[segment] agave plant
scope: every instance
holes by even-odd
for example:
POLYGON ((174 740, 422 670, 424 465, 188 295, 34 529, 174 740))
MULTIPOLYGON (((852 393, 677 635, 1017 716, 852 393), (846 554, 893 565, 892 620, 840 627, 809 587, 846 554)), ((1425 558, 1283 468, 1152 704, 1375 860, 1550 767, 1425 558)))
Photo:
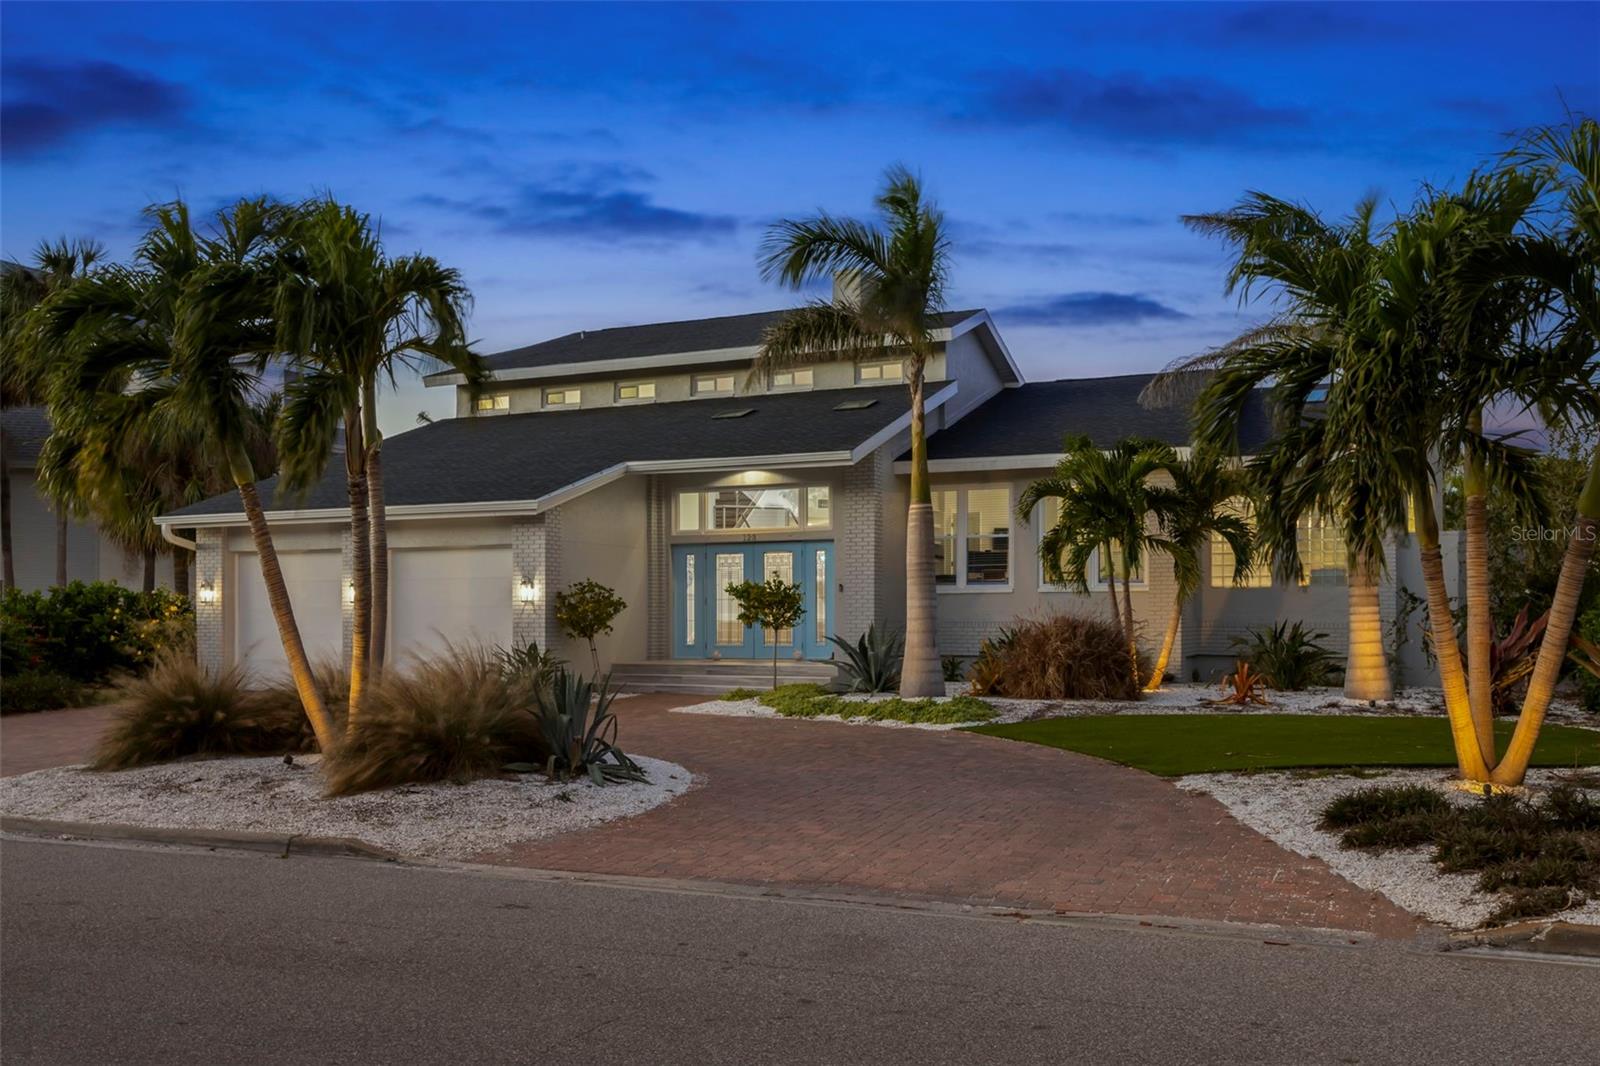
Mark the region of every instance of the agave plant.
POLYGON ((878 631, 874 622, 853 646, 835 635, 829 638, 846 656, 838 665, 849 679, 851 691, 874 693, 890 691, 898 687, 900 671, 902 639, 898 633, 878 631))
POLYGON ((566 661, 550 650, 540 648, 537 642, 529 642, 525 647, 497 648, 495 653, 502 673, 508 678, 524 681, 541 690, 548 688, 564 665, 566 661))
POLYGON ((1267 705, 1266 693, 1267 685, 1261 674, 1246 660, 1241 659, 1236 662, 1234 673, 1225 678, 1222 684, 1223 696, 1209 702, 1215 705, 1226 705, 1243 706, 1251 704, 1267 705))
MULTIPOLYGON (((585 774, 597 785, 615 782, 647 780, 643 768, 627 756, 615 743, 618 729, 617 719, 610 709, 615 697, 610 688, 610 674, 603 676, 597 684, 582 676, 558 667, 549 686, 538 690, 538 705, 535 713, 542 736, 552 753, 543 769, 551 779, 568 780, 585 774)), ((540 769, 535 763, 515 762, 504 767, 515 772, 530 772, 540 769)))

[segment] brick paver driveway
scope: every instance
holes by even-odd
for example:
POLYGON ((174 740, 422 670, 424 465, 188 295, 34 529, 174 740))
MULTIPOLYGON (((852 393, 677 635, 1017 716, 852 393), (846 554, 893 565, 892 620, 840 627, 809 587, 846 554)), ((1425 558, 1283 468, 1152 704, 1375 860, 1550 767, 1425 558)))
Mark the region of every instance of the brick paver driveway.
MULTIPOLYGON (((969 734, 813 722, 671 714, 667 709, 698 697, 650 695, 617 703, 625 748, 679 762, 705 778, 705 783, 670 805, 631 819, 483 856, 484 861, 543 869, 706 880, 1090 913, 1166 916, 1367 931, 1390 937, 1410 937, 1421 924, 1383 898, 1353 886, 1316 861, 1289 853, 1233 820, 1214 799, 1183 792, 1153 776, 1073 753, 969 734)), ((0 723, 0 770, 7 774, 84 761, 112 711, 100 707, 6 717, 0 723)))
POLYGON ((970 734, 814 722, 670 714, 686 697, 640 696, 617 704, 624 748, 679 762, 707 779, 704 785, 666 807, 603 827, 484 855, 484 861, 547 869, 778 885, 1089 913, 1152 915, 1368 931, 1389 937, 1410 937, 1421 923, 1381 896, 1359 889, 1314 860, 1292 854, 1238 823, 1212 798, 1186 793, 1153 776, 1074 753, 970 734))

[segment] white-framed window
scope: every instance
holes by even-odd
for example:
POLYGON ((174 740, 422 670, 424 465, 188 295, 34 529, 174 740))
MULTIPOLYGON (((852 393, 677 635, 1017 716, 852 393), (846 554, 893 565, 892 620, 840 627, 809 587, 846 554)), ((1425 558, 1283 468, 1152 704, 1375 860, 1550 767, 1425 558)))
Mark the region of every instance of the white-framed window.
MULTIPOLYGON (((1041 540, 1045 532, 1052 528, 1060 518, 1061 501, 1053 497, 1046 497, 1040 501, 1035 511, 1038 535, 1041 540)), ((1088 588, 1103 590, 1107 586, 1101 568, 1101 551, 1097 548, 1092 552, 1086 567, 1088 588)), ((1047 578, 1042 557, 1038 561, 1038 572, 1039 588, 1045 591, 1077 591, 1070 582, 1054 583, 1047 578)), ((1129 578, 1129 588, 1141 588, 1146 586, 1142 563, 1129 578)), ((1119 569, 1117 580, 1120 588, 1122 577, 1119 569)), ((1117 544, 1112 544, 1113 552, 1117 552, 1117 544)))
POLYGON ((831 528, 831 490, 829 486, 728 487, 675 493, 673 527, 677 534, 705 533, 710 534, 768 532, 803 529, 818 530, 831 528))
POLYGON ((899 360, 885 360, 879 361, 857 363, 856 382, 876 384, 899 382, 903 380, 903 362, 899 360))
POLYGON ((560 388, 548 388, 543 391, 543 405, 546 409, 579 407, 581 401, 580 390, 575 386, 560 388))
POLYGON ((510 409, 510 395, 505 393, 478 396, 475 400, 473 407, 475 414, 488 414, 507 413, 510 409))
POLYGON ((934 529, 934 565, 936 582, 944 588, 1009 588, 1011 584, 1010 553, 1011 517, 1011 493, 1008 485, 935 489, 932 494, 934 529))
POLYGON ((772 389, 808 389, 814 386, 814 371, 810 369, 796 369, 774 372, 772 376, 772 389))
POLYGON ((1301 566, 1300 586, 1327 585, 1341 586, 1347 584, 1347 548, 1341 532, 1332 518, 1318 514, 1301 515, 1297 523, 1296 537, 1301 566))
MULTIPOLYGON (((1235 582, 1237 561, 1232 549, 1221 535, 1213 532, 1210 536, 1210 587, 1255 589, 1272 587, 1273 581, 1270 565, 1258 560, 1241 581, 1235 582)), ((1244 519, 1253 531, 1254 527, 1253 512, 1247 500, 1235 499, 1225 503, 1223 509, 1244 519)))
MULTIPOLYGON (((1107 587, 1108 577, 1107 568, 1102 567, 1104 552, 1098 548, 1093 552, 1090 564, 1090 587, 1103 590, 1107 587)), ((1144 560, 1140 564, 1134 567, 1132 573, 1126 577, 1129 588, 1145 588, 1144 560)), ((1116 578, 1119 588, 1125 579, 1120 567, 1121 560, 1120 542, 1113 541, 1109 546, 1114 561, 1118 564, 1116 578)))
POLYGON ((693 377, 693 386, 692 390, 694 395, 733 395, 735 386, 733 374, 706 374, 693 377))
POLYGON ((656 397, 656 384, 653 380, 639 382, 621 382, 616 385, 616 403, 636 403, 653 402, 656 397))

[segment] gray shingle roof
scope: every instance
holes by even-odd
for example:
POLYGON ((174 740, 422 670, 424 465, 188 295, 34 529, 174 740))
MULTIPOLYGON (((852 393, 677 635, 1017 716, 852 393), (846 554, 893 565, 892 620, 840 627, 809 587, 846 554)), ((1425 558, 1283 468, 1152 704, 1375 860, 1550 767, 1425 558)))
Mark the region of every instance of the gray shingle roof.
MULTIPOLYGON (((728 458, 852 450, 903 415, 910 405, 906 388, 897 385, 535 413, 448 419, 389 438, 384 445, 385 497, 389 506, 535 500, 623 462, 728 458), (863 409, 834 410, 845 399, 877 401, 863 409), (738 410, 751 412, 741 417, 715 418, 738 410)), ((275 498, 276 478, 259 483, 269 509, 322 509, 348 506, 342 463, 332 462, 323 480, 301 498, 275 498)), ((240 513, 238 493, 229 492, 173 513, 185 517, 240 513)))
MULTIPOLYGON (((1031 383, 1004 390, 951 427, 936 434, 929 442, 930 460, 1059 453, 1066 433, 1086 433, 1097 446, 1106 447, 1127 436, 1151 437, 1178 447, 1190 443, 1188 408, 1181 406, 1147 409, 1139 404, 1138 395, 1153 374, 1131 375, 1031 383)), ((1239 428, 1240 447, 1250 451, 1269 437, 1270 418, 1259 395, 1246 413, 1239 428)))
POLYGON ((48 415, 43 407, 14 407, 0 410, 0 429, 3 429, 5 453, 4 460, 9 463, 31 463, 37 460, 41 450, 51 431, 48 415))
MULTIPOLYGON (((605 360, 694 353, 758 345, 766 329, 784 316, 791 308, 740 315, 582 331, 487 356, 491 370, 526 369, 605 360)), ((939 321, 947 328, 979 312, 967 310, 945 313, 939 321)))

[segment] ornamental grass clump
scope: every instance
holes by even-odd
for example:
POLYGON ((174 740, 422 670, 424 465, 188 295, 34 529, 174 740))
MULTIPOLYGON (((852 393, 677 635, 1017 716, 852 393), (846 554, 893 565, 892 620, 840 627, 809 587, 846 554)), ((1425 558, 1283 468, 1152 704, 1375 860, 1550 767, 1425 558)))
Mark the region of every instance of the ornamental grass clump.
POLYGON ((984 642, 970 672, 972 680, 971 694, 1026 699, 1082 699, 1137 700, 1141 693, 1140 679, 1149 672, 1142 654, 1137 678, 1128 670, 1128 646, 1121 628, 1103 619, 1062 613, 1020 620, 984 642))
POLYGON ((542 761, 550 755, 532 712, 538 702, 535 690, 524 678, 505 672, 495 655, 486 649, 453 647, 435 658, 416 660, 405 671, 388 671, 366 692, 362 714, 324 765, 327 792, 337 796, 405 785, 448 781, 458 783, 499 775, 506 763, 519 760, 542 761))

